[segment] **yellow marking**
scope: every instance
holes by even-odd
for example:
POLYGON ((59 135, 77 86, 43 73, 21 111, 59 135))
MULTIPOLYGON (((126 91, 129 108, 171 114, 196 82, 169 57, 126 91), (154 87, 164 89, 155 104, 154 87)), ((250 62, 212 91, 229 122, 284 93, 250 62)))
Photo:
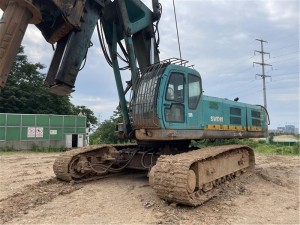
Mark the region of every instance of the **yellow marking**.
POLYGON ((249 127, 248 130, 251 131, 262 131, 262 128, 260 127, 249 127))
POLYGON ((260 127, 248 127, 248 130, 246 126, 242 126, 226 125, 220 125, 214 124, 216 125, 210 124, 208 124, 206 129, 204 130, 221 130, 238 131, 262 131, 262 128, 260 127))

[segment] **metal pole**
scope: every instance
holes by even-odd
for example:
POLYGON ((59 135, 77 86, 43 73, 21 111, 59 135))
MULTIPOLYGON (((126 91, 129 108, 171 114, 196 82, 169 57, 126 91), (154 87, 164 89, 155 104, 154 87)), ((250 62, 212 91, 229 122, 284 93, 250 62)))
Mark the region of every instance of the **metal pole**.
MULTIPOLYGON (((263 83, 263 89, 264 105, 265 109, 267 109, 267 105, 266 90, 266 83, 265 78, 270 76, 265 75, 265 66, 273 66, 269 64, 266 64, 264 61, 264 55, 270 53, 264 52, 263 46, 263 42, 267 42, 266 43, 268 42, 261 39, 257 39, 255 40, 260 41, 261 45, 261 51, 254 51, 261 54, 261 63, 257 62, 253 62, 256 64, 257 64, 261 65, 262 69, 262 74, 257 74, 257 75, 262 77, 263 83)), ((267 136, 266 142, 269 143, 268 125, 266 123, 266 138, 267 136)))
POLYGON ((267 106, 266 91, 266 87, 265 76, 266 78, 265 74, 264 61, 264 56, 263 52, 264 54, 263 47, 263 40, 260 40, 261 44, 261 49, 262 55, 261 53, 262 65, 262 71, 263 87, 264 102, 264 106, 267 110, 267 106))

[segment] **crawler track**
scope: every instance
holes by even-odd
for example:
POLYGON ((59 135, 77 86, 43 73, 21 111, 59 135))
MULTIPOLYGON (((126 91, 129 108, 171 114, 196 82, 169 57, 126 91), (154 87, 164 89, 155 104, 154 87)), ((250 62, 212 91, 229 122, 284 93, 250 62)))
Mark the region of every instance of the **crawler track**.
POLYGON ((152 169, 150 173, 150 184, 156 191, 157 195, 161 198, 171 202, 175 202, 187 205, 196 206, 202 204, 217 194, 221 189, 223 183, 247 172, 253 172, 255 160, 254 157, 253 150, 246 146, 232 145, 230 146, 225 146, 211 147, 171 156, 161 156, 158 160, 156 164, 152 169), (222 176, 218 176, 218 170, 222 172, 222 166, 226 166, 226 159, 236 158, 240 156, 241 154, 249 164, 246 168, 236 169, 222 176), (213 169, 216 175, 212 174, 209 182, 199 185, 201 183, 201 179, 206 179, 208 172, 213 169), (217 163, 217 168, 213 168, 213 160, 219 160, 217 163), (196 179, 193 180, 194 172, 190 172, 195 170, 196 179), (204 166, 204 170, 198 169, 202 166, 204 166), (206 172, 204 174, 200 174, 201 170, 206 172), (190 174, 192 174, 192 180, 190 174), (191 186, 193 190, 191 191, 191 186))
MULTIPOLYGON (((150 185, 154 188, 158 196, 163 199, 171 202, 175 202, 186 205, 196 206, 202 204, 213 197, 222 190, 223 184, 227 181, 246 173, 253 172, 255 161, 253 150, 247 146, 237 145, 228 145, 224 146, 210 147, 179 154, 175 155, 163 155, 158 158, 155 165, 151 170, 149 176, 150 185)), ((122 153, 127 152, 135 151, 138 145, 100 145, 86 147, 65 152, 58 157, 53 166, 54 171, 58 179, 70 182, 83 182, 103 178, 114 174, 118 174, 130 167, 130 158, 122 162, 122 153)), ((131 157, 135 157, 134 153, 131 157)))
POLYGON ((61 180, 70 182, 70 181, 78 183, 87 181, 94 180, 106 177, 110 175, 109 171, 103 171, 99 173, 95 172, 95 170, 87 170, 85 171, 81 168, 87 167, 87 165, 83 165, 80 161, 82 156, 91 158, 93 157, 97 159, 107 157, 105 158, 111 157, 111 161, 116 160, 112 158, 111 151, 116 151, 119 149, 131 148, 135 148, 137 145, 96 145, 92 146, 84 147, 64 152, 54 161, 53 168, 55 174, 57 178, 61 180))

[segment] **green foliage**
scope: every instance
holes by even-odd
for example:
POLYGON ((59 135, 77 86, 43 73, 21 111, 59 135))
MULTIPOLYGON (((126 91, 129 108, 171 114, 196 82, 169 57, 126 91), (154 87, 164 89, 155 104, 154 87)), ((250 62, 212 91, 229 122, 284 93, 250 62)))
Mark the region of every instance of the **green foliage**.
POLYGON ((38 71, 45 68, 42 64, 38 63, 33 64, 28 61, 27 57, 24 53, 24 48, 21 46, 17 55, 5 87, 0 94, 0 113, 12 113, 35 114, 48 114, 71 115, 78 115, 80 111, 87 116, 87 120, 89 124, 96 124, 97 120, 92 111, 84 106, 79 106, 75 107, 70 101, 70 96, 58 96, 49 92, 47 88, 44 86, 43 81, 45 79, 45 75, 38 71))
POLYGON ((108 120, 105 120, 99 124, 99 125, 95 132, 91 135, 90 139, 90 143, 93 144, 103 144, 118 143, 119 140, 115 131, 117 125, 122 122, 122 118, 121 114, 120 107, 116 107, 118 108, 113 112, 113 116, 108 120))
MULTIPOLYGON (((58 152, 63 152, 67 149, 63 148, 59 148, 47 147, 39 147, 35 145, 33 145, 31 149, 25 151, 28 152, 28 151, 31 152, 39 152, 43 153, 58 152)), ((21 152, 21 150, 17 150, 11 147, 7 147, 3 148, 0 148, 0 153, 6 153, 21 152)), ((22 151, 23 153, 23 150, 22 151)))
POLYGON ((47 91, 47 88, 43 85, 43 81, 46 76, 38 71, 45 67, 39 63, 33 64, 28 61, 27 57, 24 53, 23 47, 21 47, 16 57, 16 60, 9 75, 6 86, 2 91, 0 95, 0 113, 14 113, 37 114, 72 114, 72 105, 69 100, 69 96, 58 96, 51 93, 47 91))
POLYGON ((290 146, 279 145, 269 144, 270 145, 264 144, 266 145, 259 145, 256 149, 255 147, 255 151, 265 153, 273 153, 283 155, 300 155, 299 144, 298 145, 290 146))
POLYGON ((77 107, 73 107, 73 114, 77 115, 81 113, 87 117, 87 128, 89 125, 93 125, 97 124, 97 119, 94 115, 93 111, 88 108, 85 106, 75 106, 77 107))
POLYGON ((13 152, 16 150, 14 148, 10 147, 6 147, 4 148, 0 148, 0 152, 13 152))
POLYGON ((118 143, 118 138, 115 132, 115 128, 116 124, 111 120, 106 120, 101 123, 93 135, 91 135, 91 144, 103 144, 118 143))
POLYGON ((30 150, 30 151, 35 152, 41 152, 45 153, 52 152, 63 152, 67 150, 65 148, 61 148, 45 147, 40 147, 36 145, 33 145, 31 149, 30 150))
POLYGON ((267 153, 271 153, 285 155, 300 155, 299 144, 300 143, 293 145, 295 146, 288 146, 272 144, 266 144, 265 141, 260 140, 258 141, 251 139, 231 139, 227 140, 219 139, 221 140, 209 141, 211 140, 199 141, 192 141, 191 146, 195 147, 202 148, 210 146, 227 145, 233 144, 246 145, 252 148, 257 152, 267 153))

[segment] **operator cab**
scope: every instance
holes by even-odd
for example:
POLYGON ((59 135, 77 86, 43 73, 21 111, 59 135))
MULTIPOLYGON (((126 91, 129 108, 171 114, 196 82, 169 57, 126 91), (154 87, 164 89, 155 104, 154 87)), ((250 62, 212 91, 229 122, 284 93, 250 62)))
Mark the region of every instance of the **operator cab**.
POLYGON ((133 128, 138 129, 189 129, 198 127, 199 116, 201 116, 198 109, 200 105, 199 103, 202 92, 202 87, 200 74, 195 70, 187 66, 179 60, 176 64, 167 62, 153 65, 142 73, 136 93, 132 106, 133 128))

